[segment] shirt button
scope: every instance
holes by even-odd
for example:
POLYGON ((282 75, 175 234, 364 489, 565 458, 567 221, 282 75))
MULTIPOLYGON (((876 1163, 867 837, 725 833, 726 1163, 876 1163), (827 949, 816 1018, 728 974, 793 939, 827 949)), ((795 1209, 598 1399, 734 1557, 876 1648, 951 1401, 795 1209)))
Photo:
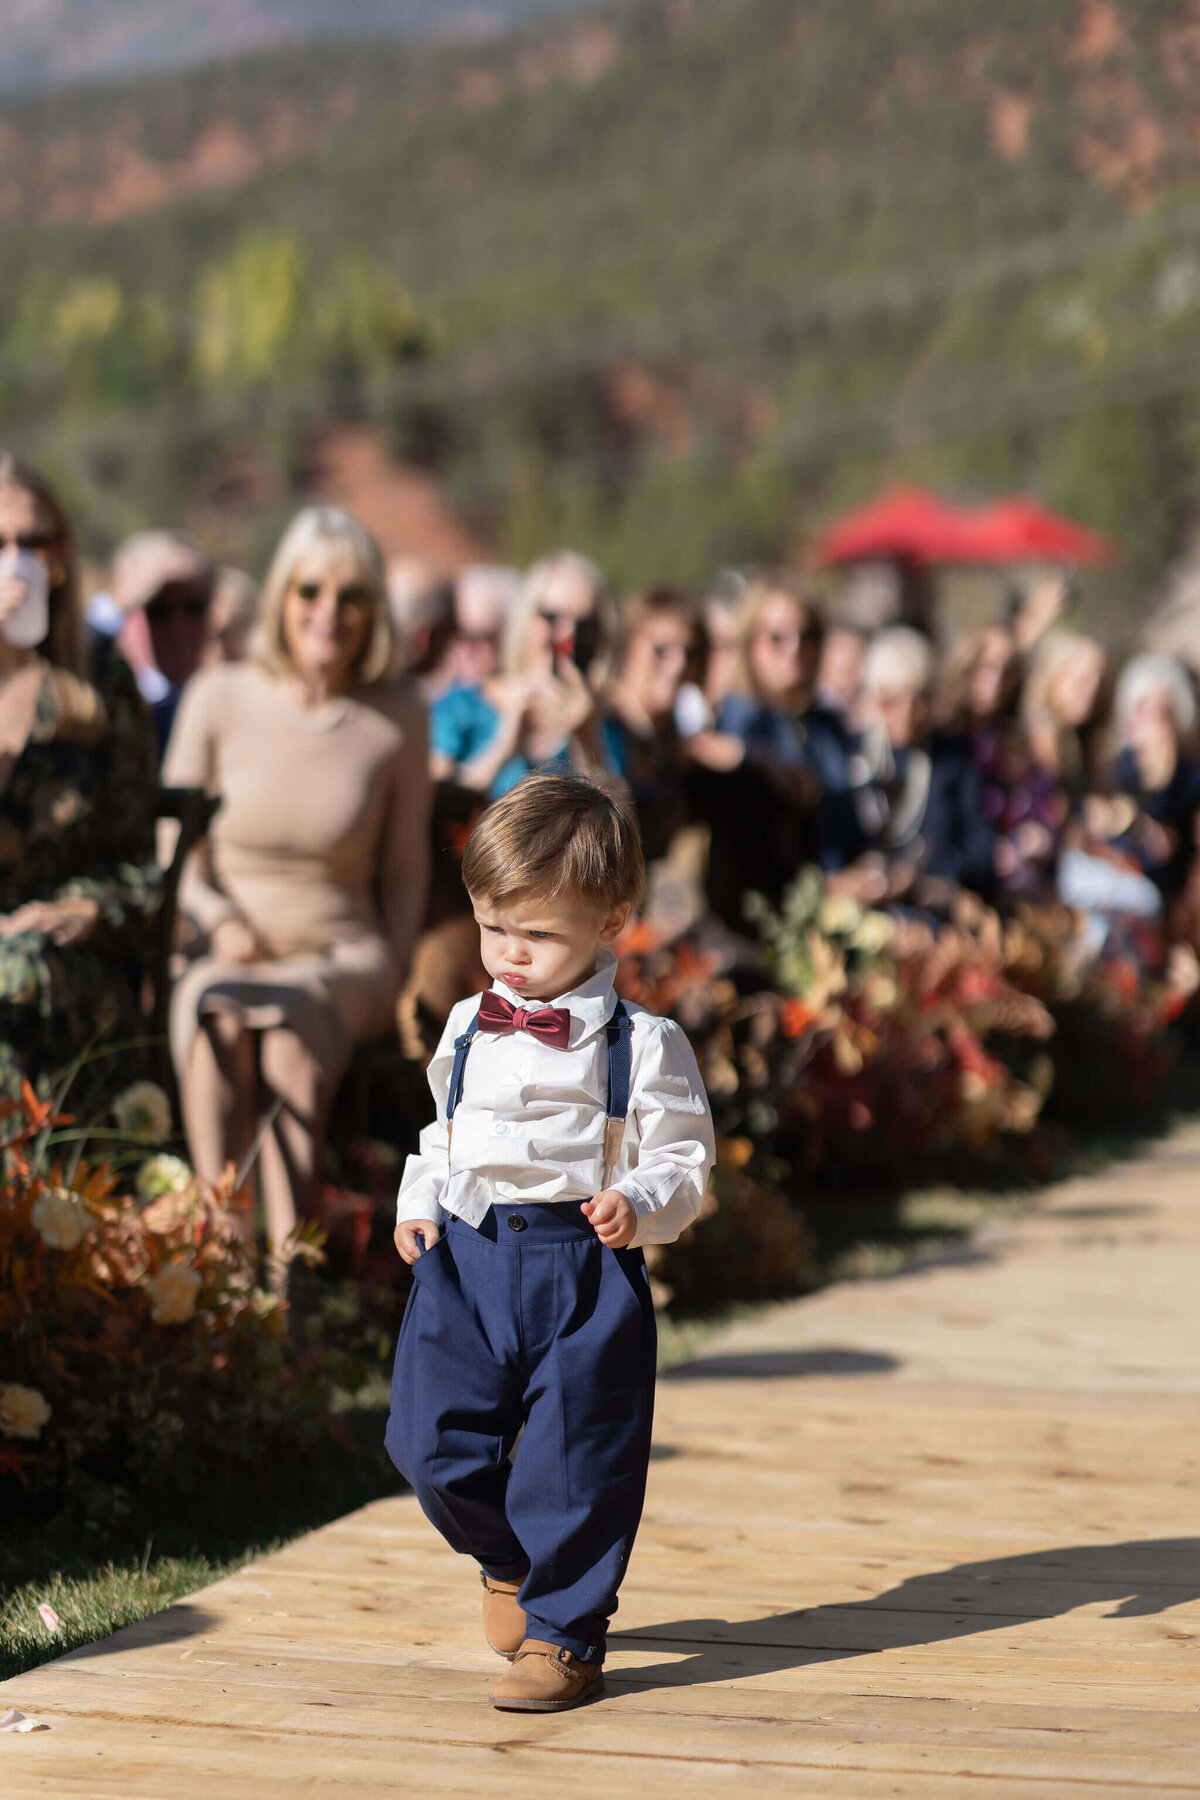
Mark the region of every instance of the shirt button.
POLYGON ((527 1222, 525 1218, 518 1213, 514 1213, 509 1216, 507 1221, 509 1229, 515 1232, 523 1232, 527 1227, 527 1222))
POLYGON ((503 1136, 507 1134, 509 1128, 507 1123, 501 1120, 494 1123, 493 1128, 494 1134, 503 1136))

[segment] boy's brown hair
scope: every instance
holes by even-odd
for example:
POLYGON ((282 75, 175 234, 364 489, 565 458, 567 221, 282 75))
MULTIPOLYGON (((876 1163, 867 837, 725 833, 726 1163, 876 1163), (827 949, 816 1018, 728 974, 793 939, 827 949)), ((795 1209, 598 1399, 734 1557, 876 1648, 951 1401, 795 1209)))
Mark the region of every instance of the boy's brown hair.
POLYGON ((577 774, 537 773, 528 776, 485 810, 468 839, 462 862, 463 882, 471 896, 499 905, 520 895, 536 895, 550 899, 568 892, 606 912, 628 901, 635 908, 644 893, 645 869, 638 827, 626 800, 599 782, 577 774))

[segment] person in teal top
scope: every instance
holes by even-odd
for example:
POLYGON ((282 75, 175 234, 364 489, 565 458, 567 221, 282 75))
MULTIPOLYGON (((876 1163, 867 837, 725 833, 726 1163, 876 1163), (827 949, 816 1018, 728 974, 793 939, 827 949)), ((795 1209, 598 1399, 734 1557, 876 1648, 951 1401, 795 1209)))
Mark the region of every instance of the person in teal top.
POLYGON ((597 694, 606 671, 607 603, 601 572, 583 558, 564 551, 531 568, 506 635, 503 671, 477 686, 456 685, 431 706, 431 770, 436 781, 451 781, 496 799, 533 769, 587 767, 604 761, 597 740, 597 694))
MULTIPOLYGON (((482 688, 455 686, 433 703, 430 713, 430 750, 435 759, 447 758, 461 782, 468 768, 485 769, 511 737, 511 714, 494 705, 482 688)), ((502 796, 536 766, 568 770, 572 764, 565 744, 539 765, 517 748, 499 762, 485 786, 490 800, 502 796)))

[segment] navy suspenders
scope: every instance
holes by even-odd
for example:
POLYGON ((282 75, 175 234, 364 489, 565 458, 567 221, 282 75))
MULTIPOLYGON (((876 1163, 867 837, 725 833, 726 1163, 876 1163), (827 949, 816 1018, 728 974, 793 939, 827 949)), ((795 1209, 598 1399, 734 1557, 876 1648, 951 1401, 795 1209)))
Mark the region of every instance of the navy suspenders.
POLYGON ((472 1043, 478 1032, 479 1014, 477 1010, 466 1032, 454 1040, 454 1059, 446 1104, 446 1113, 448 1140, 452 1135, 453 1115, 461 1099, 467 1058, 472 1043))
MULTIPOLYGON (((622 1001, 618 999, 613 1012, 605 1024, 607 1048, 607 1094, 604 1145, 604 1187, 608 1185, 620 1154, 628 1110, 631 1081, 631 1021, 622 1001)), ((466 1032, 454 1039, 454 1058, 446 1104, 448 1155, 454 1113, 462 1097, 467 1057, 478 1030, 479 1015, 477 1011, 466 1032)))

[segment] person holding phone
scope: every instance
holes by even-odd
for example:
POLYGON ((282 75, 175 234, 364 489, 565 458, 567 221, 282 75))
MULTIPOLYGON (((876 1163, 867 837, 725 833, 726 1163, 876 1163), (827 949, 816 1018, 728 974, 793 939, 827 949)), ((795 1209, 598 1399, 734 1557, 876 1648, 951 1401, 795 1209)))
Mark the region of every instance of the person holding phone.
POLYGON ((431 769, 435 780, 450 781, 496 798, 535 768, 589 769, 603 764, 598 734, 597 699, 608 673, 608 654, 613 635, 612 606, 601 571, 586 558, 564 550, 542 560, 530 568, 504 634, 501 671, 475 687, 455 687, 431 708, 431 769))

